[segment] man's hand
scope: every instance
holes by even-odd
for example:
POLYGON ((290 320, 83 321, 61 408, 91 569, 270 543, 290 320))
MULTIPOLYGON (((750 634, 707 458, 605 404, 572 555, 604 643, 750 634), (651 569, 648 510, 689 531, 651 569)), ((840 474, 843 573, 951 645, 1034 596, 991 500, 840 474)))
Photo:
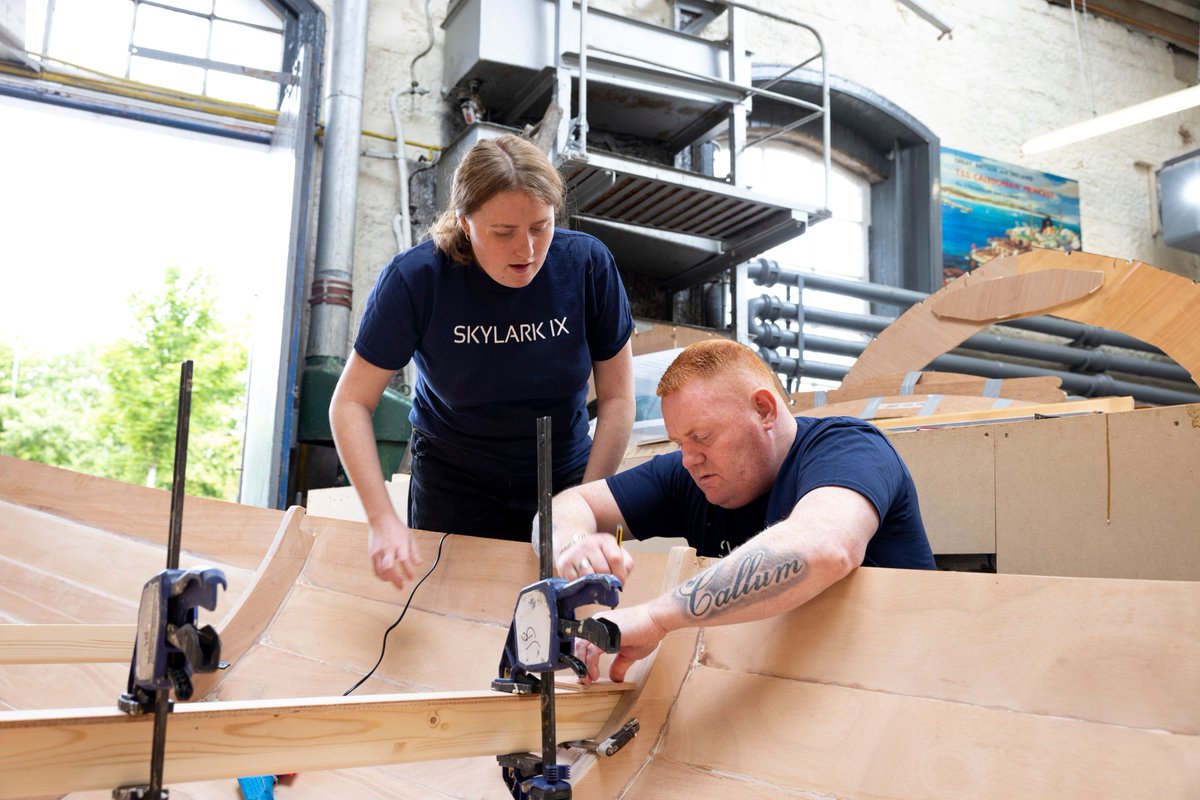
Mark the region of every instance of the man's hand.
POLYGON ((633 556, 618 545, 615 537, 607 533, 595 533, 593 534, 578 534, 570 540, 555 557, 555 569, 560 576, 568 580, 589 574, 612 574, 624 583, 633 569, 633 556))
POLYGON ((380 580, 392 582, 398 589, 403 589, 406 582, 415 579, 418 575, 418 569, 423 563, 416 540, 410 528, 395 515, 383 521, 370 524, 368 528, 369 537, 368 544, 371 561, 376 575, 380 580))
MULTIPOLYGON (((669 631, 653 618, 648 604, 640 604, 623 609, 615 609, 595 615, 615 622, 621 633, 621 647, 609 669, 609 676, 613 682, 623 682, 630 667, 637 661, 651 654, 669 631)), ((603 651, 595 645, 582 639, 576 639, 575 655, 587 665, 587 676, 581 679, 581 684, 588 685, 599 677, 599 661, 603 651)))

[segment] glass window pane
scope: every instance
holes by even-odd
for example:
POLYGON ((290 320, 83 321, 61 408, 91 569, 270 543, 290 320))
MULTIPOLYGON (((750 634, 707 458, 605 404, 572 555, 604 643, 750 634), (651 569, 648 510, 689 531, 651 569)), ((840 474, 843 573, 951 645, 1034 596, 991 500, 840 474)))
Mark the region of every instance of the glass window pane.
POLYGON ((283 51, 283 37, 281 33, 273 33, 229 22, 213 21, 212 42, 210 56, 213 60, 245 66, 275 71, 280 71, 283 51))
POLYGON ((272 82, 239 75, 210 70, 208 74, 207 87, 207 95, 266 109, 278 109, 279 85, 272 82))
POLYGON ((218 17, 245 22, 258 25, 281 29, 283 25, 282 19, 275 10, 262 0, 215 0, 215 12, 218 17))
POLYGON ((153 0, 161 5, 165 5, 184 10, 196 12, 201 14, 208 15, 212 13, 213 0, 153 0))
POLYGON ((204 70, 201 68, 135 56, 131 60, 130 78, 139 82, 194 94, 202 94, 204 89, 204 70))
POLYGON ((210 22, 208 19, 146 5, 139 5, 133 39, 134 46, 152 48, 202 58, 207 55, 210 22))
POLYGON ((41 53, 43 47, 46 17, 46 8, 47 0, 28 0, 25 7, 25 16, 24 45, 27 51, 34 53, 41 53))
POLYGON ((125 76, 133 5, 129 0, 57 0, 51 25, 49 54, 65 61, 118 76, 125 76))

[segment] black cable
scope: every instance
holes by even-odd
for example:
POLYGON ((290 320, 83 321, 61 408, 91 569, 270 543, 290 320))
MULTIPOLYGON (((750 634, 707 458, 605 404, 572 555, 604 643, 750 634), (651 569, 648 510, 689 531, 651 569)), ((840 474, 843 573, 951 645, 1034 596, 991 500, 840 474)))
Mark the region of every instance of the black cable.
POLYGON ((365 682, 376 670, 381 663, 385 655, 387 638, 391 631, 402 621, 417 590, 435 569, 440 561, 444 544, 450 533, 445 533, 439 542, 436 558, 434 562, 422 578, 414 585, 400 614, 394 623, 386 630, 384 634, 379 658, 373 667, 358 681, 343 693, 343 696, 347 696, 365 682))

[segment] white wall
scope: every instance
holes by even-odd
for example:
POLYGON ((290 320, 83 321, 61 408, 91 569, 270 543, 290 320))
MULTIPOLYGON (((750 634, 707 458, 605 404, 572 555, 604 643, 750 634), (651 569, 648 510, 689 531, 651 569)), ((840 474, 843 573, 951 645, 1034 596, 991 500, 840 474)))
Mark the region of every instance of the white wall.
MULTIPOLYGON (((1034 156, 1022 156, 1020 146, 1028 138, 1083 119, 1095 112, 1103 113, 1193 85, 1196 60, 1171 54, 1164 43, 1092 14, 1079 23, 1091 102, 1081 82, 1077 43, 1070 9, 1039 0, 923 0, 954 27, 953 36, 938 40, 938 30, 895 0, 754 0, 759 7, 815 26, 825 40, 831 73, 871 89, 917 118, 940 137, 943 145, 1079 180, 1084 247, 1091 252, 1142 261, 1200 279, 1200 257, 1167 247, 1152 234, 1150 175, 1164 161, 1200 147, 1200 110, 1184 112, 1103 137, 1034 156)), ((410 85, 409 63, 428 43, 423 0, 372 0, 363 127, 390 136, 394 129, 386 102, 391 89, 410 85)), ((366 157, 360 163, 359 211, 355 260, 355 301, 351 339, 369 289, 397 246, 391 229, 399 195, 395 163, 366 157)), ((431 93, 401 100, 406 139, 434 145, 447 145, 450 108, 440 95, 442 70, 441 45, 447 0, 432 0, 435 46, 416 66, 416 80, 431 93)), ((747 38, 755 63, 793 64, 810 50, 798 28, 747 14, 747 38)), ((590 6, 665 25, 672 19, 669 0, 591 0, 590 6)), ((386 150, 388 143, 364 137, 365 149, 386 150)), ((409 147, 410 160, 422 152, 409 147)), ((722 24, 711 35, 723 35, 722 24)), ((330 0, 320 2, 330 12, 330 0)))

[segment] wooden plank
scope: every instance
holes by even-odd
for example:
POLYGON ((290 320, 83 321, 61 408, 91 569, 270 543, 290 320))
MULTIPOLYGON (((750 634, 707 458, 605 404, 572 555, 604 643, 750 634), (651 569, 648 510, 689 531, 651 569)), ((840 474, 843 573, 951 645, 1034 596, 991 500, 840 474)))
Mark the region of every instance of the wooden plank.
MULTIPOLYGON (((310 489, 306 495, 306 511, 311 516, 332 518, 366 523, 366 515, 356 490, 353 486, 310 489)), ((385 482, 385 488, 392 503, 393 508, 401 519, 407 524, 407 500, 410 475, 397 473, 385 482)))
POLYGON ((631 338, 634 356, 684 347, 695 342, 713 338, 728 338, 727 334, 705 328, 643 320, 638 320, 631 338))
POLYGON ((922 517, 934 554, 994 554, 997 548, 996 531, 994 439, 989 425, 895 432, 887 437, 907 466, 917 487, 922 517))
MULTIPOLYGON (((734 773, 772 785, 795 787, 816 795, 894 800, 1010 800, 1014 797, 1125 800, 1131 797, 1195 797, 1200 790, 1200 738, 1105 724, 757 675, 740 674, 698 664, 682 690, 661 752, 663 757, 720 775, 734 773)), ((625 796, 631 798, 658 798, 658 786, 639 779, 625 796)), ((724 781, 716 780, 713 789, 693 796, 723 796, 724 781)))
POLYGON ((1105 397, 1059 403, 980 411, 928 415, 874 420, 873 424, 882 429, 896 431, 937 426, 972 424, 983 422, 992 423, 1026 419, 1032 419, 1036 416, 1059 416, 1089 414, 1103 414, 1132 410, 1134 406, 1132 397, 1105 397))
POLYGON ((0 626, 0 665, 23 664, 123 662, 127 664, 131 661, 136 625, 105 625, 7 624, 0 626))
POLYGON ((1000 277, 971 285, 958 292, 948 293, 932 301, 931 308, 937 317, 987 323, 1044 313, 1062 304, 1077 300, 1098 290, 1104 283, 1104 272, 1092 270, 1049 269, 1044 271, 1000 277))
MULTIPOLYGON (((170 493, 83 474, 0 455, 0 499, 106 531, 139 538, 165 547, 170 517, 170 493)), ((182 543, 184 550, 209 558, 216 556, 224 563, 251 570, 257 566, 280 524, 283 512, 245 506, 211 499, 188 496, 184 504, 182 543)))
POLYGON ((1001 410, 1010 410, 1042 405, 1030 401, 963 395, 924 394, 880 396, 844 401, 805 410, 804 416, 823 418, 833 416, 850 416, 871 421, 877 421, 902 418, 906 419, 927 418, 940 415, 1001 410))
POLYGON ((1060 717, 1192 736, 1200 739, 1200 597, 1200 583, 1166 581, 1088 580, 1008 575, 862 568, 790 614, 754 623, 705 629, 703 663, 723 669, 855 687, 874 692, 942 700, 1007 711, 1060 717))
MULTIPOLYGON (((304 701, 194 703, 177 705, 168 724, 164 776, 166 784, 218 778, 332 769, 540 750, 541 736, 538 695, 519 696, 488 692, 450 692, 358 698, 314 698, 304 701)), ((153 719, 149 716, 129 717, 114 709, 72 709, 53 712, 0 712, 0 798, 15 798, 146 783, 153 719)), ((561 692, 556 698, 558 730, 561 739, 591 738, 609 716, 621 692, 595 686, 587 691, 561 692)))
MULTIPOLYGON (((1061 379, 1053 376, 1020 377, 993 380, 979 376, 935 371, 921 371, 912 389, 926 394, 965 395, 983 396, 989 386, 996 386, 997 396, 1040 403, 1060 402, 1066 399, 1066 394, 1061 388, 1061 379)), ((797 392, 792 394, 795 414, 816 407, 818 393, 825 404, 865 398, 902 394, 901 388, 908 382, 909 373, 896 373, 862 380, 853 385, 822 392, 797 392)))

